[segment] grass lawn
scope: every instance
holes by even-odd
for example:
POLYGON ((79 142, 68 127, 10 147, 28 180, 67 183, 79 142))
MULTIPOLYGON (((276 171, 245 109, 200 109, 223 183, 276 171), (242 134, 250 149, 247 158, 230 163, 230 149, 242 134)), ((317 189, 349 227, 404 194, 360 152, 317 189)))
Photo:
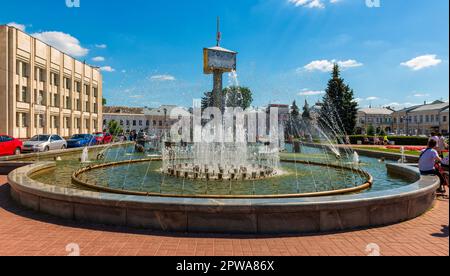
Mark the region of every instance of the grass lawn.
MULTIPOLYGON (((401 150, 399 149, 390 149, 379 147, 363 147, 365 148, 360 148, 364 150, 377 151, 381 152, 394 153, 401 154, 401 150)), ((406 156, 407 155, 420 156, 420 152, 418 151, 405 151, 406 156)), ((447 153, 444 155, 446 156, 449 154, 447 153)))

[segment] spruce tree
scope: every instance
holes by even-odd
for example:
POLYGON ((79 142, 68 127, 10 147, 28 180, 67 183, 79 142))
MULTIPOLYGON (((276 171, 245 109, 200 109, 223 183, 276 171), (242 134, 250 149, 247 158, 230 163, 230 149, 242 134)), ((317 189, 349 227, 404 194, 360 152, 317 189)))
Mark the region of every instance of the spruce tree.
POLYGON ((307 101, 308 100, 305 100, 305 104, 303 108, 302 118, 305 120, 310 120, 312 119, 309 105, 307 101))
POLYGON ((300 114, 299 109, 299 108, 296 103, 296 101, 294 101, 291 107, 291 116, 293 120, 297 120, 298 119, 300 114))
POLYGON ((320 113, 320 123, 326 128, 333 128, 337 127, 349 135, 353 134, 356 126, 357 110, 357 104, 354 98, 354 91, 349 86, 345 84, 344 80, 340 75, 340 71, 339 67, 336 63, 333 68, 332 77, 329 81, 323 101, 323 106, 320 113))

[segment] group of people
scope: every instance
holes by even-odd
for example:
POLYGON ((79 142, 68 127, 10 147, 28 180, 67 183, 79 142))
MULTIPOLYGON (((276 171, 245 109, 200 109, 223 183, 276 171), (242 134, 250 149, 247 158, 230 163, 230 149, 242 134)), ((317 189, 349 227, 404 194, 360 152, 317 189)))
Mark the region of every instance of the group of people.
POLYGON ((419 167, 421 175, 435 175, 439 177, 441 184, 441 186, 438 192, 445 193, 445 185, 449 185, 448 184, 443 174, 446 173, 448 174, 449 166, 449 159, 448 155, 444 158, 444 152, 448 149, 448 145, 446 144, 445 139, 442 134, 433 132, 429 140, 427 148, 421 152, 419 163, 419 167))

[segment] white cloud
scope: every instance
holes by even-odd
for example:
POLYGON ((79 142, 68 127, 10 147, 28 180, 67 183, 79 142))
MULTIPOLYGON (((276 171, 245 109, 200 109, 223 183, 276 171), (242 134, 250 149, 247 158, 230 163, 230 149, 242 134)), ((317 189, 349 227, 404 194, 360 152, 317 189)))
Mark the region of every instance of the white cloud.
POLYGON ((101 62, 105 61, 105 58, 101 56, 98 56, 91 59, 96 62, 101 62))
POLYGON ((325 6, 322 1, 323 0, 288 0, 288 2, 298 7, 317 8, 324 8, 325 6))
POLYGON ((320 91, 308 90, 304 90, 297 95, 302 96, 314 96, 321 95, 325 94, 325 91, 320 91))
POLYGON ((316 71, 329 72, 333 70, 334 63, 335 64, 337 64, 343 69, 353 68, 363 66, 363 64, 352 59, 348 59, 350 60, 341 61, 331 60, 319 60, 313 61, 303 67, 303 69, 304 69, 311 72, 312 71, 316 71))
MULTIPOLYGON (((295 5, 297 7, 316 8, 322 9, 325 8, 325 0, 288 0, 288 3, 295 5)), ((335 4, 340 2, 343 0, 329 0, 330 5, 331 4, 335 4)))
POLYGON ((377 100, 380 98, 373 96, 366 98, 366 101, 372 101, 377 100))
POLYGON ((421 104, 419 104, 408 102, 404 103, 392 102, 391 103, 383 105, 383 107, 387 108, 388 107, 392 108, 396 110, 401 110, 401 109, 410 107, 419 105, 421 104))
POLYGON ((6 25, 12 27, 13 27, 25 32, 26 28, 26 26, 25 25, 14 22, 9 22, 11 23, 7 23, 6 25))
POLYGON ((104 67, 100 67, 101 71, 108 72, 115 72, 115 69, 110 66, 102 66, 104 67))
POLYGON ((409 68, 415 71, 417 71, 426 68, 435 66, 441 63, 443 61, 439 59, 438 60, 437 55, 424 55, 412 59, 406 62, 401 63, 401 65, 409 68))
POLYGON ((174 81, 177 79, 174 76, 170 75, 155 75, 150 77, 150 79, 153 81, 174 81))
POLYGON ((412 96, 417 97, 427 97, 432 96, 430 94, 426 93, 417 93, 412 96))
POLYGON ((76 57, 81 57, 85 56, 89 53, 88 49, 84 48, 80 45, 80 41, 74 37, 66 33, 60 32, 50 31, 52 32, 46 32, 31 34, 36 38, 54 47, 63 52, 76 57))
POLYGON ((95 46, 96 48, 105 49, 107 48, 107 45, 105 44, 96 44, 95 46))

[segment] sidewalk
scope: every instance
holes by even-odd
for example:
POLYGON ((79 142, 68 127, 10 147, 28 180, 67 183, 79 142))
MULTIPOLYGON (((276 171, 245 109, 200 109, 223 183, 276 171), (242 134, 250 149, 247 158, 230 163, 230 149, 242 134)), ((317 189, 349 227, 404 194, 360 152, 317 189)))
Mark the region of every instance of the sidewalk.
POLYGON ((59 219, 29 211, 14 203, 9 195, 9 187, 6 183, 6 176, 0 176, 0 255, 69 255, 67 249, 79 247, 81 255, 129 255, 162 256, 166 255, 199 256, 205 255, 212 256, 260 256, 281 255, 292 256, 325 255, 368 255, 367 248, 379 248, 381 255, 433 255, 449 256, 449 236, 448 232, 449 218, 449 208, 448 199, 441 199, 437 201, 435 208, 423 216, 414 220, 396 225, 379 228, 343 233, 286 237, 252 236, 183 235, 170 235, 126 228, 102 226, 59 219))

